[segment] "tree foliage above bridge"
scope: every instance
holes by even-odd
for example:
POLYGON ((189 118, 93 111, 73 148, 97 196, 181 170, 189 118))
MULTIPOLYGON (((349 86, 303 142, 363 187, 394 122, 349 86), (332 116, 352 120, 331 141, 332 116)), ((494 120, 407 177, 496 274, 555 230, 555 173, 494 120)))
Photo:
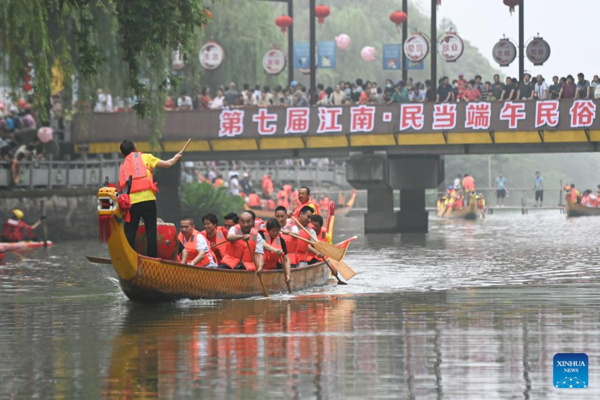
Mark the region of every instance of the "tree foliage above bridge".
MULTIPOLYGON (((109 57, 115 57, 125 63, 128 85, 138 100, 135 109, 141 117, 148 113, 152 90, 164 90, 173 79, 168 62, 171 51, 180 47, 184 51, 191 49, 195 31, 209 20, 202 0, 173 0, 165 1, 143 0, 3 0, 0 4, 0 53, 8 57, 10 85, 14 89, 22 85, 27 66, 31 65, 35 74, 33 82, 36 104, 45 110, 51 92, 52 82, 51 68, 56 65, 62 71, 61 75, 69 77, 74 74, 85 80, 97 76, 100 70, 106 68, 103 64, 109 60, 109 69, 118 65, 109 57), (142 80, 143 76, 153 75, 154 79, 142 80)), ((119 71, 112 70, 109 75, 119 75, 119 71)))

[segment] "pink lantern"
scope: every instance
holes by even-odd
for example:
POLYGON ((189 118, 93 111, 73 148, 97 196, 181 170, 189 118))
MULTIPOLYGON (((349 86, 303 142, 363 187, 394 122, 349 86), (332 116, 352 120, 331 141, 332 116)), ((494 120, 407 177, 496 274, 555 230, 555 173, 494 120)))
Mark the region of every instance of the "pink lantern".
POLYGON ((344 50, 348 48, 351 44, 351 39, 348 35, 344 34, 341 34, 337 36, 336 35, 335 39, 337 47, 344 50))
POLYGON ((43 127, 38 130, 37 136, 39 140, 43 143, 47 143, 53 140, 53 129, 49 127, 43 127))
POLYGON ((364 47, 361 51, 361 56, 363 60, 367 62, 371 62, 375 60, 375 55, 376 51, 374 47, 366 46, 368 47, 364 47))

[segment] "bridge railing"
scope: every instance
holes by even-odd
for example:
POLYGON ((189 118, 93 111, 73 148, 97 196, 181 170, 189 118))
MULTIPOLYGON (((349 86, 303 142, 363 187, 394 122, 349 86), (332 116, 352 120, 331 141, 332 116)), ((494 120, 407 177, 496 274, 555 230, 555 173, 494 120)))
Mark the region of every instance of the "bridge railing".
POLYGON ((6 189, 10 188, 33 189, 74 188, 91 188, 103 186, 106 175, 111 182, 117 182, 120 160, 107 160, 103 159, 91 160, 70 160, 67 156, 66 160, 56 161, 52 160, 28 161, 19 162, 16 167, 7 162, 0 163, 0 188, 6 189))

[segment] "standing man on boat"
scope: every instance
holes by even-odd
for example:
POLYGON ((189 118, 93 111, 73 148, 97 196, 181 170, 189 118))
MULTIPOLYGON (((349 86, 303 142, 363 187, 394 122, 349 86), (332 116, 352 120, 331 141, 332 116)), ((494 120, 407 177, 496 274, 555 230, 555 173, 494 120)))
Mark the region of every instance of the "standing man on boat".
POLYGON ((146 227, 147 247, 147 256, 156 258, 158 253, 157 238, 157 221, 156 196, 157 186, 153 179, 153 168, 170 168, 182 159, 182 154, 178 153, 171 159, 164 161, 150 154, 145 154, 138 152, 133 142, 125 139, 120 146, 120 150, 125 159, 120 167, 119 176, 119 189, 124 190, 129 177, 132 176, 132 183, 130 193, 131 204, 130 213, 130 222, 125 222, 125 234, 131 247, 135 249, 135 238, 141 217, 143 219, 146 227))
POLYGON ((210 248, 204 236, 196 230, 194 220, 190 217, 183 217, 180 222, 180 232, 178 236, 178 240, 184 247, 180 261, 185 264, 188 264, 200 267, 214 268, 217 267, 214 254, 210 248))
POLYGON ((11 217, 6 221, 3 228, 1 242, 18 242, 24 240, 36 240, 33 230, 37 228, 45 217, 43 217, 31 226, 22 221, 24 214, 20 209, 13 209, 11 217))
POLYGON ((310 189, 307 187, 301 187, 298 192, 298 199, 300 204, 295 210, 293 214, 294 218, 298 218, 301 212, 304 207, 310 207, 315 215, 320 215, 320 210, 319 206, 315 202, 311 201, 310 193, 310 189))
POLYGON ((243 269, 253 271, 261 272, 264 265, 264 241, 262 237, 255 228, 255 214, 251 211, 244 211, 239 218, 239 224, 230 228, 227 238, 229 245, 227 252, 218 268, 223 269, 243 269))

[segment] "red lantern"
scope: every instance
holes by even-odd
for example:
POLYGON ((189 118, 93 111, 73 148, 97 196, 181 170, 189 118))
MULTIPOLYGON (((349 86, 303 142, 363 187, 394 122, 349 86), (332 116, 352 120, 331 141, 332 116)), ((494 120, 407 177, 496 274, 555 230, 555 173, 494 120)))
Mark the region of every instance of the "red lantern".
POLYGON ((396 25, 396 29, 399 31, 401 25, 407 21, 407 14, 401 11, 397 11, 390 14, 390 20, 396 25))
POLYGON ((30 92, 32 89, 32 85, 29 83, 25 83, 23 86, 23 90, 26 92, 30 92))
POLYGON ((30 75, 25 75, 24 80, 26 83, 30 83, 30 82, 32 78, 30 75))
POLYGON ((286 33, 288 27, 292 26, 293 22, 293 19, 287 15, 282 15, 278 17, 277 17, 275 21, 276 25, 281 28, 282 33, 286 33))
POLYGON ((504 0, 504 4, 509 7, 510 14, 513 15, 511 14, 515 11, 515 7, 520 5, 521 4, 521 0, 504 0))
POLYGON ((318 19, 319 24, 321 25, 323 24, 326 17, 329 16, 330 12, 330 8, 324 5, 317 5, 315 8, 315 14, 318 19))

